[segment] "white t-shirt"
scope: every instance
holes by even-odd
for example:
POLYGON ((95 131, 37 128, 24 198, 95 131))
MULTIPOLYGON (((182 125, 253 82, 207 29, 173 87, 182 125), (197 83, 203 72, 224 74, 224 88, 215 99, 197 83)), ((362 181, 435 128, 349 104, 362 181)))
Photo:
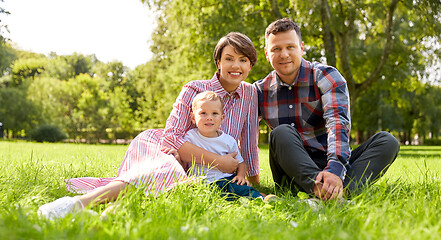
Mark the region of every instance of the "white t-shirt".
MULTIPOLYGON (((205 149, 211 152, 221 155, 225 155, 233 152, 237 152, 236 158, 238 161, 240 163, 244 161, 239 151, 237 143, 235 139, 229 135, 222 132, 221 136, 210 138, 206 137, 200 134, 197 128, 195 128, 188 131, 183 139, 195 145, 205 149)), ((233 175, 229 173, 224 173, 210 166, 197 164, 192 164, 191 167, 190 175, 197 176, 205 175, 207 180, 210 182, 233 175)))

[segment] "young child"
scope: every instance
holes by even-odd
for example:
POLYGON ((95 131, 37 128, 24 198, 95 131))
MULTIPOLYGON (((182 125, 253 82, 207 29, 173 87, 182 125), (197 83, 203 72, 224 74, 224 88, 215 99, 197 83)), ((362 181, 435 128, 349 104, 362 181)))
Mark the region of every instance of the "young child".
MULTIPOLYGON (((210 91, 206 91, 198 94, 193 100, 191 117, 192 121, 197 127, 188 131, 185 137, 186 140, 195 145, 215 153, 222 155, 233 153, 238 153, 235 157, 239 163, 236 174, 231 174, 222 172, 210 166, 205 165, 193 164, 190 169, 189 175, 205 175, 208 182, 215 184, 227 195, 227 199, 231 200, 240 196, 255 198, 260 198, 266 202, 271 198, 276 196, 272 195, 268 195, 266 200, 263 198, 266 197, 250 186, 249 181, 245 178, 246 170, 246 166, 240 154, 237 143, 234 138, 227 134, 222 132, 219 128, 224 117, 223 111, 224 105, 223 100, 214 92, 210 91)), ((180 158, 176 154, 175 157, 180 158)))

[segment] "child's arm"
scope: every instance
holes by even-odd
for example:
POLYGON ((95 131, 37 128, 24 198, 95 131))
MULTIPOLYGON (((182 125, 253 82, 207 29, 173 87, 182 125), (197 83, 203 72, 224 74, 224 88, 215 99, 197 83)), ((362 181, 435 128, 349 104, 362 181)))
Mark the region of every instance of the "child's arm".
POLYGON ((246 167, 245 162, 240 162, 242 163, 239 163, 236 176, 232 179, 233 184, 236 180, 238 185, 242 185, 246 184, 247 186, 251 186, 250 185, 249 181, 245 178, 246 172, 246 167))

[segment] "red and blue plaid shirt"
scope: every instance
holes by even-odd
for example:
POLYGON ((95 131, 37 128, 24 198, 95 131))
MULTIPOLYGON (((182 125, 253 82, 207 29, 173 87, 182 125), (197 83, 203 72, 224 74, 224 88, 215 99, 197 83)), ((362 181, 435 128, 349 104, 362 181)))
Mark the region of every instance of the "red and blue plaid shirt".
POLYGON ((288 85, 280 80, 275 71, 271 72, 266 78, 254 83, 258 93, 259 107, 259 114, 266 122, 271 129, 283 124, 289 124, 297 129, 302 137, 305 148, 310 152, 322 151, 327 153, 328 163, 324 170, 328 171, 337 175, 343 180, 349 165, 350 150, 349 137, 351 124, 350 115, 350 105, 349 94, 346 81, 340 73, 334 67, 328 66, 315 62, 309 62, 302 58, 302 62, 297 79, 292 85, 288 85))

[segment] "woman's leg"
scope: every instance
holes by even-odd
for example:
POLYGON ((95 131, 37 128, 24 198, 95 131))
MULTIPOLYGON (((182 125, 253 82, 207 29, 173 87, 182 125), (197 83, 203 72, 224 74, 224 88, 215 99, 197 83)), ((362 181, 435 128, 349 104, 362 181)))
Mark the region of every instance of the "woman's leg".
POLYGON ((129 184, 121 181, 114 181, 105 186, 97 188, 91 192, 84 195, 80 195, 75 197, 65 196, 67 197, 60 198, 52 202, 43 205, 39 207, 38 212, 39 215, 49 219, 61 218, 70 213, 78 211, 89 205, 93 205, 104 202, 109 201, 107 202, 113 201, 117 198, 121 191, 125 189, 129 184))
POLYGON ((92 206, 96 204, 99 204, 105 202, 110 202, 115 200, 118 196, 122 190, 126 189, 129 184, 125 182, 119 181, 113 181, 106 185, 105 186, 94 189, 93 191, 83 195, 76 196, 82 203, 84 207, 89 206, 89 204, 93 204, 92 206))

